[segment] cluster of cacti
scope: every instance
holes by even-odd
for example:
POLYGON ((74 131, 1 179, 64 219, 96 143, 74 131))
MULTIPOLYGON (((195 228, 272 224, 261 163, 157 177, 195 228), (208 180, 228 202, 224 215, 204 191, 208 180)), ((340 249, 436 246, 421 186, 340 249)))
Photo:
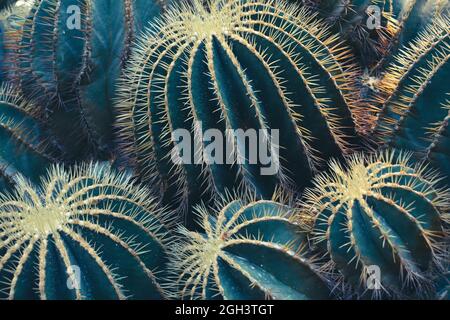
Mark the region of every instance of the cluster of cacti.
POLYGON ((305 235, 299 232, 298 227, 293 223, 295 216, 291 207, 270 200, 248 201, 244 197, 221 202, 211 209, 203 207, 198 208, 198 215, 204 234, 195 232, 182 227, 178 230, 181 237, 180 242, 172 249, 173 263, 172 271, 174 275, 172 290, 176 298, 192 298, 211 299, 220 298, 236 300, 261 299, 294 299, 298 300, 315 299, 327 299, 331 297, 330 285, 312 258, 307 258, 305 235))
POLYGON ((181 0, 50 0, 0 1, 0 298, 9 299, 356 299, 449 299, 450 151, 450 91, 446 79, 449 74, 450 22, 448 0, 181 0))

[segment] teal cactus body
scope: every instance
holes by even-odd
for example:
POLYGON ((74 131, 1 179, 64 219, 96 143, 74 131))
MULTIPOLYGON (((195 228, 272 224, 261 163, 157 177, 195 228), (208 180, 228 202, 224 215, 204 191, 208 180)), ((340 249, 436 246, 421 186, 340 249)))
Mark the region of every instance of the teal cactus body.
POLYGON ((382 2, 384 11, 391 17, 394 36, 390 42, 389 51, 386 52, 386 58, 388 58, 387 54, 392 56, 398 53, 400 48, 413 40, 429 26, 433 23, 436 17, 437 17, 449 9, 450 2, 447 0, 410 0, 406 1, 386 0, 382 2))
POLYGON ((440 275, 436 282, 436 288, 437 290, 436 299, 443 300, 450 300, 450 271, 448 267, 447 266, 447 271, 442 275, 440 275))
POLYGON ((310 2, 303 1, 307 6, 311 6, 313 10, 318 12, 332 27, 334 31, 342 34, 349 42, 352 46, 356 55, 364 67, 369 68, 376 64, 385 53, 388 47, 389 39, 393 36, 395 23, 392 19, 392 15, 388 8, 384 8, 378 0, 314 0, 310 2), (379 7, 379 12, 370 11, 371 7, 379 7))
POLYGON ((215 212, 204 208, 199 208, 199 221, 204 229, 204 234, 189 231, 183 227, 180 231, 181 238, 172 251, 175 278, 170 288, 176 298, 189 299, 226 299, 233 300, 262 299, 266 298, 288 300, 327 299, 332 297, 327 283, 312 259, 307 258, 305 252, 305 236, 292 221, 293 211, 283 204, 272 201, 249 201, 238 199, 226 201, 215 212))
POLYGON ((138 0, 69 0, 65 1, 55 0, 37 0, 30 12, 22 28, 22 38, 17 48, 15 80, 19 83, 26 96, 38 100, 39 106, 55 136, 59 138, 61 147, 67 154, 68 158, 82 158, 93 154, 101 158, 109 157, 113 147, 112 125, 114 116, 112 106, 115 95, 115 86, 125 64, 131 43, 153 17, 160 13, 162 4, 158 1, 138 0))
POLYGON ((0 11, 6 10, 11 8, 17 1, 18 0, 0 0, 0 11))
POLYGON ((163 271, 165 266, 167 233, 165 226, 167 220, 146 189, 132 184, 129 175, 115 173, 106 166, 91 164, 67 170, 57 166, 50 170, 48 176, 44 177, 39 187, 35 187, 23 178, 19 178, 15 193, 0 195, 0 257, 1 297, 12 299, 123 299, 127 298, 146 299, 159 299, 167 297, 161 284, 159 271, 163 271))
MULTIPOLYGON (((264 196, 272 195, 277 184, 301 189, 309 183, 314 171, 321 167, 321 160, 349 152, 358 142, 356 131, 359 115, 357 111, 358 98, 353 82, 358 72, 351 62, 351 56, 336 35, 331 35, 326 26, 307 10, 277 1, 210 1, 206 8, 197 0, 191 5, 183 3, 169 11, 139 42, 133 52, 127 72, 120 85, 121 93, 117 104, 119 133, 122 144, 122 154, 133 166, 139 178, 152 185, 165 196, 176 195, 172 203, 196 203, 199 197, 210 198, 238 186, 264 196), (249 141, 243 136, 232 139, 232 149, 236 159, 222 163, 205 161, 175 164, 171 155, 178 145, 173 139, 178 128, 189 132, 194 154, 202 154, 208 146, 207 142, 196 143, 195 138, 199 132, 204 134, 208 130, 217 130, 228 139, 227 131, 252 129, 270 133, 264 138, 279 129, 279 144, 272 144, 271 154, 275 155, 274 149, 279 149, 279 170, 273 174, 261 174, 262 163, 249 162, 249 141)), ((257 140, 251 140, 250 144, 258 145, 257 140)))
POLYGON ((6 50, 5 45, 5 30, 3 24, 3 23, 0 22, 0 85, 5 81, 6 77, 6 72, 7 74, 5 63, 4 64, 5 58, 5 54, 6 50))
POLYGON ((57 152, 51 148, 46 133, 45 126, 42 121, 36 114, 34 104, 26 101, 20 94, 20 93, 9 84, 4 84, 0 86, 0 191, 13 184, 14 176, 18 173, 25 175, 31 180, 38 181, 41 174, 44 174, 49 165, 57 159, 57 152))
POLYGON ((333 266, 359 294, 381 297, 433 297, 434 291, 432 280, 435 272, 440 269, 448 258, 445 252, 446 233, 444 227, 447 216, 449 193, 435 186, 438 180, 434 174, 428 174, 425 167, 409 164, 410 156, 394 152, 387 152, 378 156, 352 156, 348 163, 348 170, 334 161, 331 165, 331 173, 327 175, 319 175, 315 180, 315 188, 308 191, 305 196, 306 210, 312 217, 312 237, 316 244, 328 251, 333 266), (371 290, 368 286, 369 270, 375 266, 379 268, 381 277, 379 290, 371 290))
POLYGON ((380 145, 414 151, 418 158, 424 159, 428 158, 435 167, 440 169, 442 174, 449 176, 450 172, 449 162, 450 158, 450 146, 448 136, 449 94, 447 79, 450 75, 450 64, 448 60, 450 56, 450 18, 447 14, 438 18, 416 39, 410 44, 404 48, 402 53, 397 56, 395 61, 388 69, 385 76, 381 80, 378 100, 381 105, 375 122, 374 135, 380 145))

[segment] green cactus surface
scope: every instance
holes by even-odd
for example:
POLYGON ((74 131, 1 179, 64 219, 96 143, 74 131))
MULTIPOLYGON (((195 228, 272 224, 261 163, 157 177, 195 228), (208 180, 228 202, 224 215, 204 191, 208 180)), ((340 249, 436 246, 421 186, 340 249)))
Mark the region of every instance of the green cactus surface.
POLYGON ((305 195, 305 211, 309 213, 312 221, 312 238, 316 244, 328 251, 332 268, 337 270, 343 277, 361 296, 388 297, 432 297, 434 293, 432 281, 434 272, 443 266, 448 257, 445 253, 445 239, 449 237, 444 228, 445 222, 448 218, 449 192, 436 186, 437 178, 435 174, 428 172, 426 167, 410 164, 410 155, 397 152, 386 152, 381 154, 372 156, 355 155, 350 158, 345 168, 340 164, 331 162, 331 174, 322 174, 315 178, 315 188, 307 191, 305 195), (371 290, 368 286, 369 271, 374 265, 380 269, 379 290, 371 290))
POLYGON ((115 173, 107 166, 98 164, 87 164, 68 170, 55 165, 42 180, 39 186, 32 185, 23 177, 18 178, 18 183, 14 193, 0 195, 0 258, 1 296, 7 299, 121 299, 127 298, 146 299, 159 299, 167 297, 158 277, 166 261, 166 249, 167 233, 165 225, 168 221, 146 189, 132 184, 131 179, 128 175, 115 173))
POLYGON ((380 106, 377 112, 373 134, 379 144, 396 148, 414 151, 418 158, 427 159, 444 174, 448 177, 450 173, 450 146, 448 128, 449 106, 449 96, 450 92, 446 80, 450 74, 450 64, 448 60, 450 56, 450 18, 447 14, 438 18, 416 39, 403 49, 402 53, 397 56, 395 62, 390 65, 385 75, 380 81, 380 92, 377 99, 380 106))
POLYGON ((173 247, 173 270, 176 278, 171 285, 175 297, 185 299, 227 299, 232 300, 263 299, 267 298, 289 300, 328 299, 331 295, 327 282, 312 259, 305 256, 305 236, 292 221, 293 211, 288 206, 272 201, 251 201, 236 199, 225 201, 217 205, 217 209, 198 208, 199 222, 206 232, 198 233, 189 231, 183 227, 180 230, 180 239, 173 247))
POLYGON ((45 127, 42 120, 36 114, 34 104, 25 100, 15 88, 9 84, 6 83, 0 86, 0 192, 5 188, 13 184, 14 176, 18 173, 25 175, 31 180, 38 181, 40 176, 45 173, 46 169, 51 163, 56 161, 56 151, 51 148, 47 138, 45 127))
MULTIPOLYGON (((199 197, 205 199, 234 188, 249 189, 264 197, 271 197, 277 184, 301 189, 308 184, 314 172, 320 168, 323 160, 334 156, 338 157, 348 152, 359 142, 356 130, 358 123, 358 95, 353 83, 359 71, 351 62, 351 56, 339 37, 330 33, 326 26, 307 10, 278 1, 249 1, 213 0, 205 7, 197 0, 190 5, 183 2, 170 10, 140 40, 133 51, 128 69, 120 84, 120 96, 117 103, 118 125, 122 155, 134 168, 137 175, 167 197, 175 195, 169 202, 195 204, 199 197), (209 143, 194 141, 198 134, 215 129, 230 141, 235 159, 221 163, 204 161, 199 166, 193 159, 191 163, 175 164, 171 155, 178 146, 174 141, 174 134, 179 128, 190 132, 193 147, 192 158, 207 148, 209 143), (262 164, 249 161, 249 143, 247 137, 228 138, 227 132, 252 129, 270 133, 279 129, 279 144, 271 144, 271 149, 278 149, 279 160, 277 173, 268 175, 261 174, 262 164)), ((268 135, 258 140, 270 139, 268 135)))
POLYGON ((115 85, 127 60, 130 44, 144 28, 151 19, 160 13, 163 4, 155 0, 36 0, 21 30, 21 39, 16 45, 15 81, 20 85, 26 96, 37 100, 40 108, 53 132, 68 155, 75 159, 89 156, 93 154, 101 158, 107 158, 113 150, 113 137, 112 126, 114 115, 112 106, 115 95, 115 85))

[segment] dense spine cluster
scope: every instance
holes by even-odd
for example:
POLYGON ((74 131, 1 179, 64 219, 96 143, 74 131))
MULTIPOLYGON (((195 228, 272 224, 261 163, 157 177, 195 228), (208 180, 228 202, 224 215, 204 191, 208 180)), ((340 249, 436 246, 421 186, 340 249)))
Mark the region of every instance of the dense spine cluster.
POLYGON ((307 191, 305 195, 305 211, 311 216, 299 216, 300 220, 309 222, 312 228, 312 240, 329 253, 330 267, 338 271, 346 282, 355 288, 358 294, 381 297, 407 297, 432 296, 434 288, 432 284, 433 274, 447 263, 446 244, 448 237, 444 225, 448 222, 449 192, 437 187, 438 176, 421 165, 410 164, 410 155, 397 152, 387 152, 373 156, 352 155, 345 167, 338 163, 332 161, 330 174, 321 174, 315 178, 315 188, 307 191), (369 269, 375 266, 380 270, 380 290, 368 290, 369 269))
POLYGON ((58 138, 61 149, 66 153, 68 158, 82 158, 94 154, 101 158, 109 157, 113 147, 113 137, 112 126, 114 115, 112 106, 115 95, 116 82, 125 66, 131 43, 153 17, 160 13, 162 4, 155 0, 150 1, 146 0, 36 0, 20 31, 20 42, 13 38, 11 46, 16 53, 14 57, 14 79, 26 96, 37 100, 41 112, 46 119, 54 135, 58 138))
POLYGON ((37 188, 22 177, 17 179, 18 183, 14 193, 0 195, 0 293, 4 299, 122 299, 128 298, 157 299, 165 298, 165 292, 160 282, 158 273, 165 264, 166 258, 167 233, 165 225, 168 221, 146 189, 132 184, 129 175, 113 173, 106 165, 90 164, 67 170, 59 166, 53 167, 37 188))

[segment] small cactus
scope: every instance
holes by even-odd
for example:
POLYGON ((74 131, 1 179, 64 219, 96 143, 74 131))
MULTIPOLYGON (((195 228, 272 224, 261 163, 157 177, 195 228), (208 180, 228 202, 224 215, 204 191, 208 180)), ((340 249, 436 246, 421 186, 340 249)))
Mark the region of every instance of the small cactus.
POLYGON ((199 221, 206 233, 196 233, 180 227, 180 239, 173 247, 173 272, 176 278, 171 285, 174 297, 184 299, 225 299, 232 300, 263 299, 267 298, 287 300, 328 299, 331 295, 328 284, 313 261, 307 258, 305 252, 305 236, 292 221, 292 209, 280 203, 272 201, 250 201, 236 198, 232 200, 227 200, 217 206, 219 212, 214 212, 203 207, 198 208, 199 221))
MULTIPOLYGON (((357 95, 353 82, 359 72, 351 62, 351 56, 337 35, 331 34, 325 24, 309 11, 294 5, 270 0, 263 3, 255 0, 246 1, 212 0, 205 7, 200 0, 193 0, 191 6, 183 2, 171 9, 151 27, 134 48, 128 68, 119 87, 121 92, 117 102, 118 128, 123 158, 134 167, 136 173, 143 181, 152 185, 172 203, 193 204, 198 203, 198 197, 204 200, 239 186, 243 189, 253 189, 259 196, 270 197, 278 184, 301 189, 308 184, 314 172, 321 168, 322 160, 348 153, 359 141, 355 130, 358 123, 357 95), (272 147, 279 149, 279 169, 275 175, 263 175, 260 171, 262 164, 249 163, 246 137, 233 139, 232 148, 243 161, 230 164, 204 163, 200 165, 174 164, 170 156, 176 147, 172 137, 177 129, 189 130, 193 139, 198 133, 198 123, 202 124, 201 134, 209 129, 218 130, 226 138, 226 132, 241 129, 280 131, 280 144, 272 147)), ((201 153, 209 145, 203 141, 193 154, 201 153)))
POLYGON ((2 280, 0 284, 0 295, 7 299, 120 299, 131 298, 160 299, 166 296, 159 279, 159 272, 166 261, 166 244, 167 238, 164 224, 167 219, 144 187, 134 186, 129 175, 114 173, 109 167, 98 164, 89 164, 66 170, 59 166, 54 166, 36 188, 23 177, 19 177, 15 193, 0 195, 0 276, 2 280))
POLYGON ((305 193, 305 210, 310 216, 300 215, 299 218, 307 221, 312 227, 312 238, 318 246, 328 251, 333 269, 337 269, 344 279, 353 286, 359 294, 371 294, 377 297, 418 297, 432 294, 432 282, 433 274, 447 257, 445 253, 445 237, 448 237, 443 226, 448 217, 449 193, 435 186, 438 179, 434 173, 428 173, 425 166, 410 164, 410 155, 397 152, 387 152, 372 156, 353 155, 345 168, 336 162, 331 162, 331 174, 322 174, 315 178, 315 187, 305 193), (379 267, 381 274, 379 290, 370 291, 367 286, 368 270, 374 266, 379 267))
POLYGON ((4 188, 13 186, 14 176, 18 173, 25 175, 30 179, 34 181, 38 181, 40 175, 44 174, 46 169, 51 163, 56 161, 56 151, 51 148, 47 138, 45 127, 42 122, 36 114, 36 108, 34 104, 25 100, 15 88, 9 84, 6 83, 0 86, 0 193, 4 188))

